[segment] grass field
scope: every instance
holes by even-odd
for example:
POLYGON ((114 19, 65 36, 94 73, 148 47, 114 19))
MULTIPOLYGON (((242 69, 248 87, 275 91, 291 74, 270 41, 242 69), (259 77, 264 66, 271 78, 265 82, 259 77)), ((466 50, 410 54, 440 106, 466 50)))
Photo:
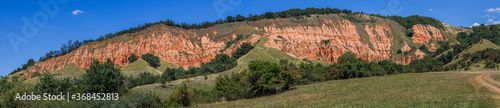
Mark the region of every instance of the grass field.
POLYGON ((387 76, 342 80, 337 80, 298 86, 294 89, 280 94, 250 99, 246 99, 227 102, 223 102, 201 105, 199 107, 495 107, 498 100, 492 99, 493 92, 488 91, 484 88, 477 85, 473 78, 480 73, 464 73, 438 72, 436 73, 421 73, 403 74, 387 76))

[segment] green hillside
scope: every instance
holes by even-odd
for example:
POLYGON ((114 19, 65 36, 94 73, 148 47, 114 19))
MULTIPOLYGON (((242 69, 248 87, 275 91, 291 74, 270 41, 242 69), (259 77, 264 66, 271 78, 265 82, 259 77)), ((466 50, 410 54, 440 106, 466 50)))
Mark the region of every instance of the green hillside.
MULTIPOLYGON (((78 78, 86 72, 84 68, 79 67, 72 63, 68 64, 62 69, 52 72, 51 75, 52 75, 56 78, 78 78)), ((25 82, 31 84, 36 84, 38 82, 39 78, 40 77, 33 77, 35 78, 28 79, 23 82, 25 82)))
POLYGON ((218 102, 210 104, 203 104, 196 107, 213 107, 217 108, 224 107, 232 108, 237 107, 495 107, 496 100, 489 96, 495 94, 483 88, 479 88, 471 82, 472 78, 480 74, 468 73, 456 73, 444 72, 442 73, 423 73, 403 74, 379 77, 374 77, 343 80, 337 80, 298 86, 294 89, 286 92, 274 95, 250 99, 245 99, 226 102, 218 102))
MULTIPOLYGON (((472 45, 464 51, 460 53, 457 55, 458 57, 445 65, 443 66, 447 66, 457 63, 462 59, 463 54, 468 53, 472 54, 473 53, 484 50, 485 49, 489 48, 496 49, 500 48, 500 46, 497 45, 488 40, 484 39, 480 41, 480 43, 472 45)), ((445 54, 449 51, 446 51, 441 54, 445 54)), ((452 51, 451 48, 450 50, 452 51)))
POLYGON ((132 76, 136 77, 137 76, 141 73, 147 72, 152 74, 155 75, 160 75, 165 71, 167 67, 172 68, 178 67, 174 64, 169 62, 163 61, 165 60, 160 60, 160 67, 157 68, 159 69, 156 69, 150 66, 149 65, 147 62, 141 59, 138 59, 138 60, 123 67, 121 69, 122 74, 126 76, 132 76))

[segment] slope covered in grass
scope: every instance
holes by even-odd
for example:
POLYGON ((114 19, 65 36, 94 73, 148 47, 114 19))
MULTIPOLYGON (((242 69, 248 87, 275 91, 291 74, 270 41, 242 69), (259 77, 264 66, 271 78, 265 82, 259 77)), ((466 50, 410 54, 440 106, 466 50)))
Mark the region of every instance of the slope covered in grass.
POLYGON ((421 73, 403 74, 387 76, 342 80, 337 80, 318 83, 307 85, 295 86, 297 88, 280 94, 250 99, 246 99, 227 102, 222 102, 200 105, 199 107, 278 107, 495 107, 495 100, 491 98, 492 93, 483 88, 476 86, 473 78, 480 74, 466 73, 421 73))
POLYGON ((134 77, 140 74, 141 73, 147 72, 152 74, 155 75, 160 75, 164 72, 161 72, 158 70, 150 66, 149 65, 147 62, 141 59, 138 59, 138 60, 125 66, 121 68, 121 73, 125 76, 134 76, 134 77))
MULTIPOLYGON (((462 58, 463 54, 468 53, 472 54, 476 52, 481 51, 488 48, 496 49, 500 48, 500 46, 497 45, 488 40, 484 39, 483 38, 480 43, 472 45, 466 50, 458 54, 458 55, 457 59, 452 60, 452 61, 445 65, 443 66, 448 66, 452 64, 458 63, 462 58)), ((444 52, 441 54, 445 54, 444 52)), ((447 53, 446 50, 445 52, 447 53)))
MULTIPOLYGON (((72 79, 73 78, 77 78, 86 73, 86 72, 85 68, 83 68, 79 67, 72 63, 69 63, 62 69, 55 71, 51 73, 50 74, 54 76, 56 78, 68 78, 72 79)), ((38 81, 40 76, 36 77, 34 77, 30 79, 25 80, 24 82, 31 84, 36 84, 38 81)))

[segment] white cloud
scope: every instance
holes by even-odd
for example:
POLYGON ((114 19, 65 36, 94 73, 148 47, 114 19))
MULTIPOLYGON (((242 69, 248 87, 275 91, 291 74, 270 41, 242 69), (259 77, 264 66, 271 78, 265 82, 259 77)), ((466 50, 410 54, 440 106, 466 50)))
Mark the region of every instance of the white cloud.
POLYGON ((491 12, 495 12, 500 13, 500 8, 496 7, 498 8, 494 8, 486 9, 486 11, 491 12))
POLYGON ((427 11, 432 11, 434 9, 430 8, 432 9, 428 9, 427 11))
POLYGON ((74 15, 77 15, 81 13, 85 13, 83 11, 79 10, 76 10, 72 11, 73 16, 74 15))
POLYGON ((498 21, 494 21, 490 24, 500 24, 500 20, 498 21))
POLYGON ((486 21, 491 22, 493 21, 493 19, 489 19, 486 21))
POLYGON ((485 17, 489 17, 489 14, 487 14, 480 17, 484 18, 485 17))
POLYGON ((480 24, 476 22, 477 23, 472 24, 471 27, 477 26, 481 25, 480 24))

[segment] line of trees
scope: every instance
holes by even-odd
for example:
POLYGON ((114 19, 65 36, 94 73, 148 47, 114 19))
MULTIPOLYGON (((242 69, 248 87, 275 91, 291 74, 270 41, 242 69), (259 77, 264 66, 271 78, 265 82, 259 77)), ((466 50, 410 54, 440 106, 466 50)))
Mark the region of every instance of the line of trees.
POLYGON ((24 70, 31 66, 35 64, 35 61, 33 59, 29 59, 26 64, 24 64, 20 67, 19 67, 13 71, 8 75, 10 75, 14 74, 22 70, 24 70))
MULTIPOLYGON (((372 13, 371 16, 376 16, 389 19, 397 22, 402 26, 406 28, 407 29, 411 29, 414 25, 419 24, 426 25, 428 24, 433 26, 439 29, 444 29, 444 27, 442 23, 438 20, 434 18, 430 17, 421 16, 417 15, 413 15, 405 17, 399 16, 382 16, 379 14, 376 15, 372 13)), ((409 33, 411 33, 410 31, 409 33)))

